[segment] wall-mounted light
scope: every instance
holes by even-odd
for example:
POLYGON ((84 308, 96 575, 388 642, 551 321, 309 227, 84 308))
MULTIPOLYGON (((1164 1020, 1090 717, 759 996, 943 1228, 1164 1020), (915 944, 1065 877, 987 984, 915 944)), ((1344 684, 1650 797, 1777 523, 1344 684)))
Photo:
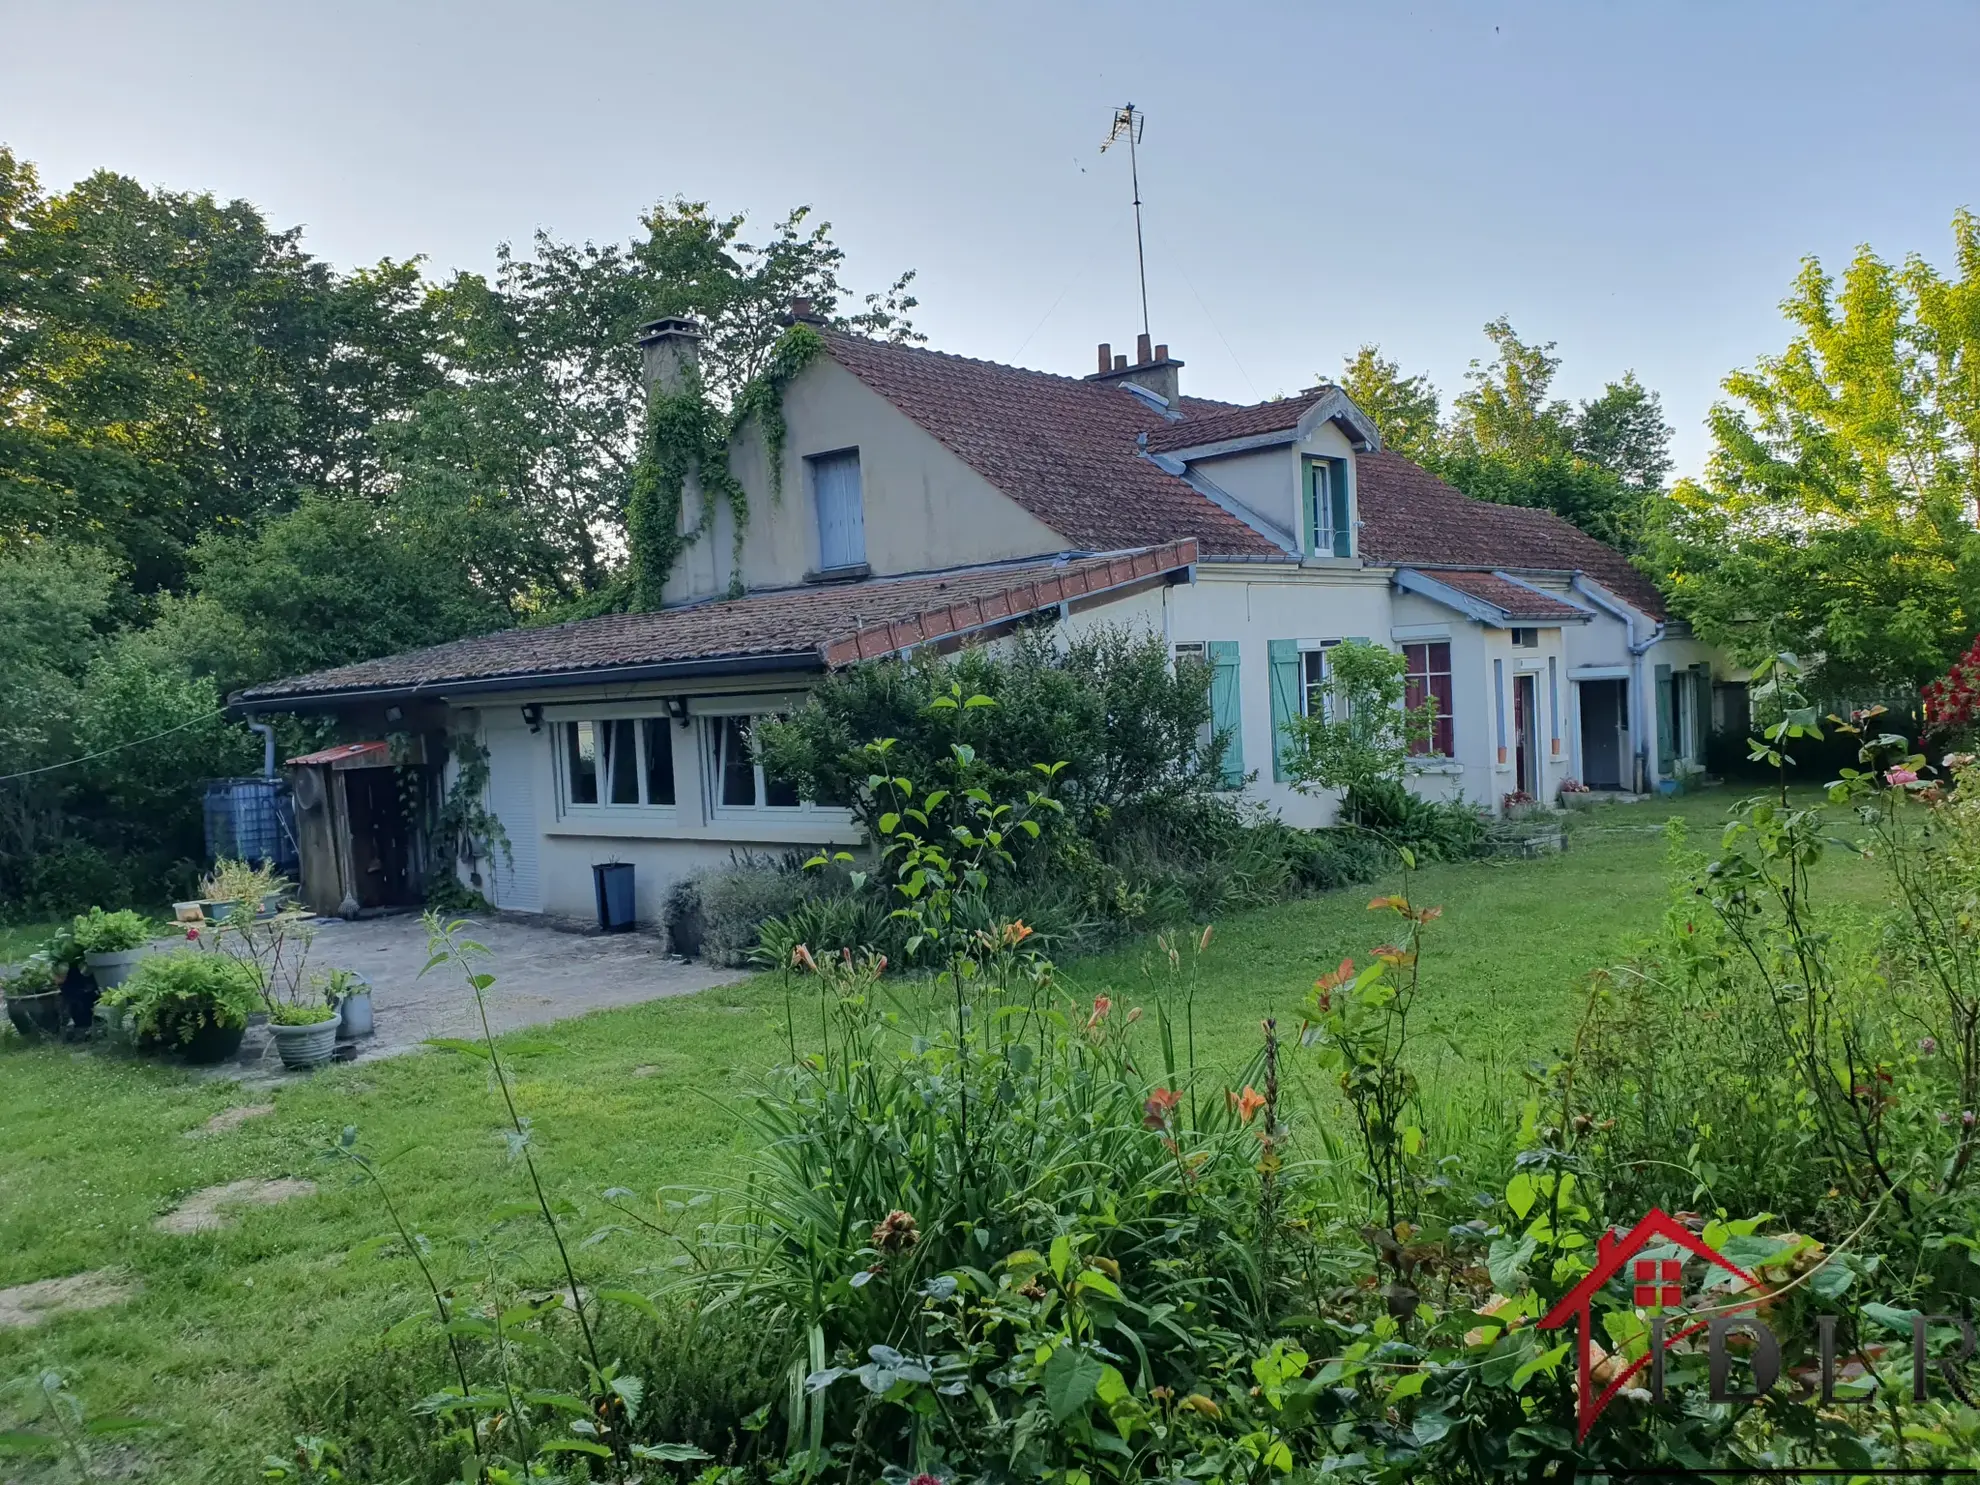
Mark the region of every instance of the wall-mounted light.
POLYGON ((384 715, 385 719, 388 723, 397 723, 403 719, 403 708, 396 706, 386 708, 384 715))
POLYGON ((671 696, 666 699, 667 710, 671 718, 685 729, 689 724, 688 699, 684 696, 671 696))
POLYGON ((530 703, 522 706, 521 710, 523 719, 532 733, 536 733, 540 731, 543 716, 543 706, 538 703, 530 703))

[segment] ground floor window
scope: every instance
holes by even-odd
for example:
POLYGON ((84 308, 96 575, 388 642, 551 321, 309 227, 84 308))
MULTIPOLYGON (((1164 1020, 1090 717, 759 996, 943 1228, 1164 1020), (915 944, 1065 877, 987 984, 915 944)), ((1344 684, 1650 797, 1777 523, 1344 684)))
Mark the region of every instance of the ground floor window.
POLYGON ((1403 644, 1406 666, 1405 706, 1413 711, 1429 701, 1436 703, 1429 736, 1411 741, 1411 753, 1420 756, 1454 757, 1453 698, 1450 645, 1448 641, 1403 644))
POLYGON ((1305 716, 1325 720, 1334 720, 1344 701, 1337 693, 1329 657, 1330 651, 1338 641, 1328 641, 1316 648, 1303 649, 1301 653, 1302 671, 1301 705, 1305 716))
POLYGON ((709 742, 710 794, 717 807, 737 809, 799 809, 801 803, 795 786, 767 775, 755 754, 750 731, 757 718, 746 714, 709 718, 708 737, 709 742))
POLYGON ((676 803, 673 767, 672 723, 664 717, 566 721, 561 725, 565 803, 570 806, 671 807, 676 803))

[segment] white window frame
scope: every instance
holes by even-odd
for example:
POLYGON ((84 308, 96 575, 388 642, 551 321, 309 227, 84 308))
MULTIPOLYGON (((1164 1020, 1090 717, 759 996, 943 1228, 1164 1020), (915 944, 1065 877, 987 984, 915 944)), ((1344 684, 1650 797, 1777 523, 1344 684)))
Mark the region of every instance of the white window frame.
POLYGON ((1336 690, 1332 668, 1327 659, 1327 652, 1344 641, 1340 639, 1303 640, 1298 643, 1301 662, 1300 696, 1301 716, 1311 717, 1313 694, 1317 688, 1323 697, 1322 720, 1334 722, 1336 709, 1341 700, 1336 690), (1312 677, 1313 659, 1319 656, 1320 678, 1317 684, 1312 677))
POLYGON ((580 818, 613 817, 657 821, 677 818, 678 785, 675 802, 651 801, 647 762, 649 744, 646 728, 660 728, 668 739, 670 767, 678 744, 673 720, 663 712, 657 715, 563 715, 550 720, 558 802, 563 814, 580 818), (609 798, 611 777, 610 739, 617 724, 627 722, 634 724, 635 773, 638 803, 612 803, 609 798), (590 726, 595 742, 596 802, 579 801, 574 797, 571 746, 572 728, 590 726))
POLYGON ((1538 626, 1512 626, 1509 630, 1511 647, 1517 650, 1536 650, 1541 647, 1540 630, 1538 626))
MULTIPOLYGON (((1175 642, 1172 647, 1172 671, 1179 671, 1181 663, 1194 662, 1209 668, 1210 664, 1207 641, 1175 642)), ((1216 727, 1214 713, 1207 718, 1198 733, 1198 747, 1206 751, 1214 741, 1216 727)))
POLYGON ((836 821, 850 819, 850 812, 843 806, 821 805, 800 798, 791 806, 767 803, 768 785, 760 760, 752 756, 755 803, 743 805, 722 802, 723 766, 720 743, 727 725, 738 720, 751 727, 760 719, 781 717, 777 711, 737 711, 703 714, 696 732, 704 797, 709 819, 800 819, 819 818, 836 821))

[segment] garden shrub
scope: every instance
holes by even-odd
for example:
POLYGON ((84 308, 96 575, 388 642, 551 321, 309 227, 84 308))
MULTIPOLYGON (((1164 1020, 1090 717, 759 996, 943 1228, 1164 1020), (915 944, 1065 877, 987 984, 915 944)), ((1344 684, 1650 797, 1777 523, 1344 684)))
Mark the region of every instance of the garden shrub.
MULTIPOLYGON (((1965 903, 1980 872, 1980 769, 1947 786, 1867 745, 1877 767, 1845 778, 1837 796, 1866 810, 1897 899, 1866 931, 1820 915, 1805 896, 1805 873, 1831 822, 1764 798, 1742 807, 1713 861, 1676 860, 1685 888, 1644 975, 1598 980, 1588 1021, 1565 1054, 1537 1064, 1490 1130, 1466 1130, 1417 1076, 1421 1041, 1445 1039, 1430 947, 1439 911, 1411 896, 1412 855, 1396 853, 1402 887, 1373 899, 1381 945, 1318 976, 1298 1021, 1264 1020, 1255 1057, 1233 1076, 1197 1064, 1194 965, 1213 937, 1164 935, 1145 1005, 1076 1000, 1025 923, 984 918, 997 885, 1025 873, 1012 844, 1046 834, 1050 788, 1005 801, 979 786, 965 745, 932 780, 892 772, 885 744, 868 751, 886 797, 875 876, 907 951, 940 968, 916 988, 884 990, 878 956, 794 946, 782 963, 784 1062, 744 1110, 754 1158, 734 1188, 607 1194, 644 1234, 632 1252, 579 1248, 576 1262, 659 1277, 657 1294, 596 1287, 591 1329, 553 1298, 510 1307, 427 1275, 460 1381, 423 1394, 426 1460, 351 1478, 518 1478, 583 1453, 620 1479, 648 1460, 709 1466, 709 1482, 1265 1480, 1312 1471, 1350 1483, 1526 1482, 1654 1468, 1931 1469, 1971 1460, 1972 1414, 1951 1397, 1911 1400, 1911 1308, 1963 1315, 1980 1293, 1971 1261, 1980 989, 1965 903), (1847 1411, 1815 1389, 1783 1386, 1758 1408, 1707 1401, 1705 1347, 1680 1343, 1665 1356, 1666 1396, 1635 1392, 1581 1438, 1572 1334, 1537 1326, 1587 1275, 1608 1232, 1635 1224, 1653 1199, 1758 1279, 1763 1293, 1708 1287, 1686 1304, 1763 1308, 1780 1345, 1783 1382, 1811 1374, 1821 1316, 1841 1353, 1877 1375, 1881 1406, 1847 1411)), ((1648 1354, 1646 1310, 1626 1273, 1591 1296, 1593 1382, 1608 1385, 1648 1354)), ((538 1184, 534 1206, 557 1233, 556 1206, 538 1184)), ((497 1044, 482 1049, 505 1092, 497 1044)), ((480 1248, 449 1260, 476 1274, 480 1248)))
POLYGON ((1390 846, 1407 848, 1423 861, 1457 861, 1477 856, 1485 841, 1487 821, 1481 809, 1462 800, 1440 801, 1421 798, 1399 781, 1382 780, 1356 787, 1343 802, 1343 816, 1350 823, 1390 846))
POLYGON ((751 964, 765 921, 788 913, 807 897, 808 888, 795 862, 778 863, 760 857, 738 856, 727 866, 694 872, 694 899, 700 926, 699 955, 710 963, 728 967, 741 967, 751 964))

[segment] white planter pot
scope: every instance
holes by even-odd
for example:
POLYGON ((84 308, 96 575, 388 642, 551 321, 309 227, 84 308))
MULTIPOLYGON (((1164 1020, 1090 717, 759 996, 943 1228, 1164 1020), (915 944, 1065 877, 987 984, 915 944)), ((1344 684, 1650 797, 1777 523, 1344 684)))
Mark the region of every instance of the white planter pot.
POLYGON ((340 1021, 339 1041, 348 1042, 371 1036, 375 1031, 370 988, 364 987, 353 991, 338 1002, 340 1021))
POLYGON ((100 989, 105 990, 121 985, 148 951, 144 946, 130 950, 88 954, 85 958, 86 966, 100 989))
POLYGON ((274 1039, 280 1059, 285 1067, 295 1070, 306 1070, 328 1063, 334 1054, 341 1016, 334 1016, 322 1022, 296 1026, 271 1023, 268 1028, 274 1039))

